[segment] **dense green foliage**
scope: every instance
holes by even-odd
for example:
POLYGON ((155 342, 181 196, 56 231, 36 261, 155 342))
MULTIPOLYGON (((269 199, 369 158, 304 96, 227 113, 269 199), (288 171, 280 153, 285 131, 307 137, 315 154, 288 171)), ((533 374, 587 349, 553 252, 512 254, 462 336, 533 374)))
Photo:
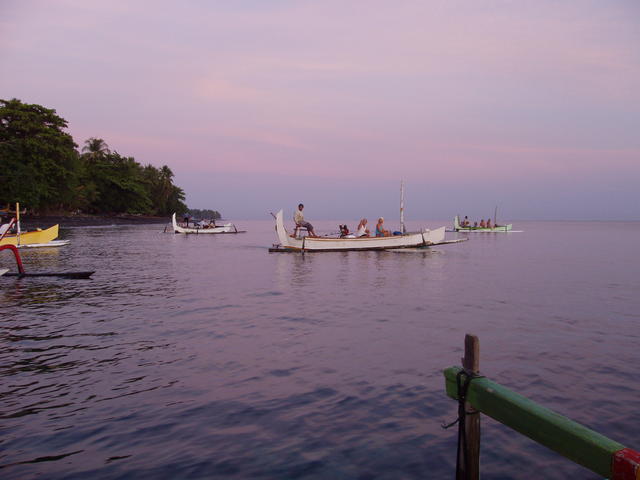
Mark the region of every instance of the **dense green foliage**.
POLYGON ((142 166, 132 157, 126 157, 110 150, 104 140, 97 138, 88 138, 80 154, 72 137, 66 132, 67 122, 56 114, 55 110, 36 105, 25 104, 16 99, 0 101, 0 205, 18 202, 32 211, 43 213, 55 211, 81 211, 89 213, 124 213, 158 215, 168 215, 174 212, 181 214, 187 211, 184 191, 173 184, 173 172, 166 165, 159 169, 151 165, 142 166))
POLYGON ((76 145, 71 136, 63 131, 67 126, 67 122, 56 115, 56 111, 37 105, 22 104, 19 100, 14 99, 9 101, 0 100, 0 202, 7 203, 16 201, 38 208, 48 206, 55 208, 70 203, 79 184, 78 172, 82 167, 75 149, 76 145))
POLYGON ((187 213, 191 215, 196 218, 203 219, 209 219, 207 220, 216 219, 220 219, 221 215, 218 211, 206 209, 188 209, 187 213))

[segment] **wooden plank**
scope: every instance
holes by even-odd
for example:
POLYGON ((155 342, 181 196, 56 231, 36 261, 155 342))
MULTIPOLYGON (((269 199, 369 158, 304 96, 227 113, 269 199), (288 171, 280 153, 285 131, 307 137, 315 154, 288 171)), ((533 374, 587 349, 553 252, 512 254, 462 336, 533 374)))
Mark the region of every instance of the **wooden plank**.
MULTIPOLYGON (((614 454, 625 446, 534 402, 482 376, 471 382, 467 396, 468 401, 474 408, 569 459, 604 477, 611 477, 612 458, 614 454)), ((460 367, 451 367, 444 370, 447 395, 457 400, 456 376, 461 369, 460 367)))

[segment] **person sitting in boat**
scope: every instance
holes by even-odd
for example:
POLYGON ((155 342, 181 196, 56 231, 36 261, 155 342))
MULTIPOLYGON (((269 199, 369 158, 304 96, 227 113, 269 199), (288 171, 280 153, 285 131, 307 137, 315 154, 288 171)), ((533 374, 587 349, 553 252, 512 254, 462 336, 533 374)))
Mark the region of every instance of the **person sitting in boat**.
POLYGON ((359 223, 357 229, 356 233, 356 237, 369 237, 370 233, 369 229, 366 228, 367 222, 368 222, 366 218, 362 218, 359 223))
POLYGON ((490 217, 489 219, 487 219, 486 223, 485 227, 486 225, 486 228, 492 228, 491 223, 490 217))
POLYGON ((0 236, 7 234, 17 234, 17 223, 13 220, 15 219, 7 217, 1 219, 0 223, 2 223, 0 227, 0 236), (5 221, 6 219, 6 223, 3 223, 5 221))
POLYGON ((478 228, 478 222, 476 222, 478 221, 474 222, 473 228, 478 228))
POLYGON ((479 226, 481 228, 485 228, 486 224, 485 226, 485 222, 484 219, 481 219, 479 226))
POLYGON ((344 225, 340 225, 340 238, 356 238, 356 236, 352 233, 349 230, 347 225, 346 224, 344 225))
POLYGON ((305 221, 303 213, 304 205, 300 203, 294 215, 294 221, 296 225, 296 230, 301 227, 306 228, 308 233, 310 237, 316 237, 313 227, 309 222, 305 221))
POLYGON ((388 230, 384 229, 384 218, 380 217, 376 226, 376 237, 384 237, 391 236, 391 232, 388 230))
POLYGON ((462 222, 462 224, 461 226, 465 227, 469 227, 470 223, 468 219, 468 216, 465 216, 462 222))

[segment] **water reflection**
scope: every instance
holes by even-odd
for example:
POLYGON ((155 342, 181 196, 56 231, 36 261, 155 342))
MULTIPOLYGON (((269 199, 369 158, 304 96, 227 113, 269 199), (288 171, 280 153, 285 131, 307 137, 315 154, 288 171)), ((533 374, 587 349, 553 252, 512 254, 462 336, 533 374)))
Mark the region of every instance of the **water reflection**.
POLYGON ((294 287, 302 287, 307 286, 310 282, 310 276, 313 272, 314 263, 315 259, 313 254, 289 254, 291 265, 290 277, 291 285, 294 287))
POLYGON ((289 253, 279 253, 273 254, 276 260, 276 274, 278 289, 283 290, 288 290, 293 287, 294 288, 305 287, 311 283, 314 270, 314 256, 318 254, 305 254, 294 252, 289 253))
POLYGON ((59 280, 61 279, 44 277, 42 278, 14 278, 3 285, 2 294, 3 303, 8 305, 15 304, 19 304, 25 302, 32 306, 46 304, 48 305, 54 302, 63 303, 77 295, 77 291, 66 288, 66 282, 59 280))

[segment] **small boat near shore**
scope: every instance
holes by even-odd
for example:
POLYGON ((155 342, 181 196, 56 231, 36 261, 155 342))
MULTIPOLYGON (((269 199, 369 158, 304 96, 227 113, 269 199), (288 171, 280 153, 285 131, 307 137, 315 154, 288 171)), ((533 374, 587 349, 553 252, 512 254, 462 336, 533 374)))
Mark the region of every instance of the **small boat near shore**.
POLYGON ((16 208, 15 212, 7 211, 4 213, 15 213, 16 216, 7 223, 0 225, 0 246, 7 245, 12 245, 19 248, 28 247, 32 248, 43 247, 58 247, 68 244, 69 240, 55 240, 59 234, 59 224, 57 224, 45 229, 38 229, 30 231, 21 231, 20 224, 20 215, 19 204, 16 204, 16 208), (15 233, 10 231, 15 227, 15 233))
MULTIPOLYGON (((6 233, 0 241, 0 245, 13 245, 18 247, 39 246, 61 246, 58 244, 48 245, 51 243, 58 237, 59 231, 59 225, 57 224, 46 229, 40 229, 12 234, 6 233)), ((59 242, 70 243, 67 241, 57 241, 59 242)), ((6 224, 1 227, 5 227, 6 224)))
POLYGON ((189 234, 226 234, 247 233, 244 231, 239 231, 233 223, 227 223, 221 226, 201 227, 184 227, 179 225, 176 219, 176 215, 175 212, 172 216, 172 228, 174 233, 189 234))
POLYGON ((289 235, 284 225, 283 212, 281 209, 274 217, 276 222, 276 233, 280 243, 269 249, 273 252, 282 252, 286 251, 301 252, 352 251, 381 250, 426 247, 453 242, 445 242, 445 226, 432 230, 425 229, 424 231, 383 237, 334 238, 324 237, 310 237, 294 238, 289 235))

